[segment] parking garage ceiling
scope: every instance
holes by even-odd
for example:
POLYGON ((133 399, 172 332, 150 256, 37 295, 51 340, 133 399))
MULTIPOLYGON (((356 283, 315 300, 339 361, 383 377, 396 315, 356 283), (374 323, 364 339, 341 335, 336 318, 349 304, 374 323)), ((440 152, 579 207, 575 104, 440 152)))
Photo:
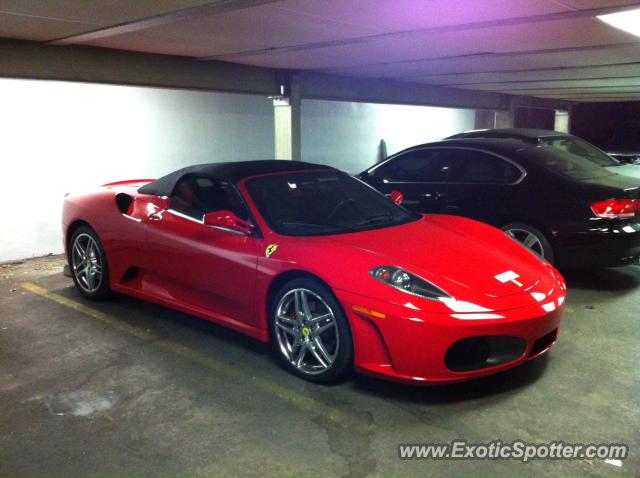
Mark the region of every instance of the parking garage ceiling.
POLYGON ((417 83, 575 101, 640 100, 640 38, 612 27, 596 19, 598 15, 639 7, 640 2, 616 0, 222 0, 217 2, 197 0, 108 0, 97 2, 78 0, 50 0, 46 1, 0 0, 0 37, 28 40, 57 45, 82 45, 132 51, 183 56, 207 61, 215 60, 263 67, 313 71, 345 76, 369 78, 389 78, 417 83))

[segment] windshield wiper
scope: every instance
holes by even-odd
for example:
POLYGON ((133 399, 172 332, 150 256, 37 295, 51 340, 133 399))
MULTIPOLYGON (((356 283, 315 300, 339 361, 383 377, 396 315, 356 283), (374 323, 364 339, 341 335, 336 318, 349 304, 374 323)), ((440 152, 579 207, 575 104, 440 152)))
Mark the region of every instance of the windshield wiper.
POLYGON ((305 227, 309 227, 322 228, 329 227, 337 231, 355 231, 355 229, 351 227, 343 225, 329 223, 313 222, 284 221, 286 222, 280 222, 281 225, 286 226, 291 226, 298 227, 300 226, 305 227))
POLYGON ((364 226, 371 225, 387 221, 392 221, 393 219, 393 215, 391 214, 386 214, 382 215, 379 215, 370 217, 356 223, 356 226, 364 226))

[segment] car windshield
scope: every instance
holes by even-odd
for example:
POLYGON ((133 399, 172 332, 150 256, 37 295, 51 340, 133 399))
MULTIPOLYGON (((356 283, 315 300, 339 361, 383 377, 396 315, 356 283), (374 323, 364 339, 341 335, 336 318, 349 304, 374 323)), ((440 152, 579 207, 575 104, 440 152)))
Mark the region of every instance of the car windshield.
POLYGON ((619 166, 621 163, 593 145, 579 138, 570 136, 551 136, 549 137, 543 137, 539 138, 539 145, 543 147, 547 147, 579 157, 585 158, 602 167, 606 167, 619 166))
POLYGON ((339 234, 389 227, 415 221, 422 216, 406 210, 362 182, 346 174, 332 171, 321 172, 298 172, 260 177, 247 181, 247 188, 259 211, 273 230, 282 235, 305 236, 339 234))

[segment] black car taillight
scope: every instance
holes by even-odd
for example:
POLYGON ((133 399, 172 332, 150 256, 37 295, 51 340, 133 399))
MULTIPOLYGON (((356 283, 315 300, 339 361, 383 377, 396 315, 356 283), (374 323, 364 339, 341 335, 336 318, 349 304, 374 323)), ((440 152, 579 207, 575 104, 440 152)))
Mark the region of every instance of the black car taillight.
POLYGON ((591 208, 595 215, 601 218, 612 219, 624 219, 633 218, 637 212, 640 212, 640 200, 624 199, 608 199, 606 200, 597 202, 592 204, 591 208))

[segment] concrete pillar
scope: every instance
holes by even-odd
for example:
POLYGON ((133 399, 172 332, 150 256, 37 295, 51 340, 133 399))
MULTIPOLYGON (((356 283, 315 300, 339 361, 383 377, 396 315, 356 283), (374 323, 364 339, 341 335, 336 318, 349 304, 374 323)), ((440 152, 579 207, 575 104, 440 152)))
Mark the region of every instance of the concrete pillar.
POLYGON ((475 117, 474 129, 483 129, 506 128, 512 128, 514 124, 513 121, 514 116, 513 111, 491 110, 476 110, 475 117))
POLYGON ((495 111, 489 110, 475 110, 475 116, 474 129, 491 129, 495 128, 495 111))
POLYGON ((285 84, 281 85, 281 96, 273 97, 274 115, 274 119, 275 159, 292 160, 301 160, 301 114, 300 116, 301 105, 300 88, 295 76, 291 76, 285 84))
POLYGON ((569 133, 570 129, 570 114, 568 110, 555 110, 554 130, 560 132, 565 133, 569 133))
POLYGON ((495 116, 495 128, 512 128, 514 125, 514 114, 513 110, 509 111, 496 111, 495 116))

